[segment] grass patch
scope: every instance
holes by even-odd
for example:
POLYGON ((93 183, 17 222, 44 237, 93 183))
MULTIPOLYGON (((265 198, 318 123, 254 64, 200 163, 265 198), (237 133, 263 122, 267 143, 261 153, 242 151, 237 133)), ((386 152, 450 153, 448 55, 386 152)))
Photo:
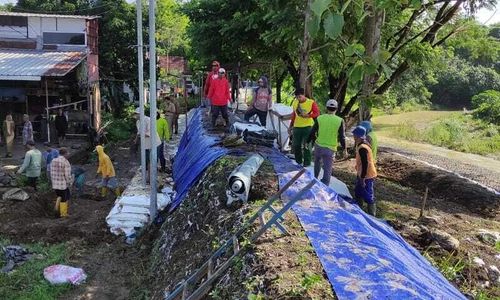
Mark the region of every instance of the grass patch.
MULTIPOLYGON (((43 169, 39 178, 38 177, 37 186, 37 190, 41 193, 45 193, 51 191, 51 186, 48 180, 46 172, 43 169)), ((17 183, 19 187, 24 187, 28 186, 28 178, 24 175, 19 175, 17 178, 17 183)))
POLYGON ((495 245, 495 249, 499 254, 500 252, 500 241, 497 241, 495 245))
POLYGON ((484 155, 491 154, 496 155, 500 154, 500 126, 489 124, 466 115, 459 115, 457 114, 435 122, 424 128, 419 128, 414 123, 408 122, 403 122, 394 128, 393 132, 393 136, 415 142, 423 142, 458 151, 484 155))
MULTIPOLYGON (((67 291, 71 289, 71 285, 67 284, 63 285, 51 285, 43 276, 43 269, 51 265, 65 263, 68 256, 66 244, 59 244, 46 246, 41 244, 33 244, 31 245, 22 245, 36 254, 40 255, 40 258, 34 258, 23 265, 16 268, 9 274, 0 274, 0 299, 9 300, 19 299, 28 300, 44 300, 55 299, 67 291)), ((1 240, 0 247, 11 244, 6 240, 1 240)))
POLYGON ((428 250, 423 253, 423 254, 429 261, 433 265, 442 273, 444 277, 450 281, 456 281, 459 277, 463 276, 462 271, 468 266, 468 262, 465 258, 457 256, 453 253, 448 253, 447 255, 439 257, 432 257, 428 250))

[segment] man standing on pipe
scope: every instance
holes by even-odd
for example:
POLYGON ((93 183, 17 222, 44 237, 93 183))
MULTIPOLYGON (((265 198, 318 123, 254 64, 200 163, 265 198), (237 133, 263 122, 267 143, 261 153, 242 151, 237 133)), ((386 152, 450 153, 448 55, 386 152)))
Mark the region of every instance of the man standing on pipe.
POLYGON ((219 68, 218 78, 212 81, 210 85, 210 89, 208 94, 208 98, 211 104, 211 110, 212 126, 215 127, 217 118, 220 113, 222 116, 225 121, 225 126, 229 126, 228 105, 231 99, 230 94, 229 83, 225 76, 226 72, 224 68, 219 68))
POLYGON ((321 180, 324 184, 328 186, 330 182, 335 154, 339 142, 346 158, 347 154, 345 139, 345 127, 343 119, 336 115, 338 105, 337 101, 333 99, 330 99, 326 102, 327 114, 320 115, 316 120, 311 132, 309 142, 315 140, 314 153, 314 174, 317 179, 318 177, 322 166, 323 170, 323 177, 321 180))
POLYGON ((368 213, 374 217, 376 214, 376 206, 374 194, 374 183, 377 173, 371 147, 370 146, 366 139, 366 129, 361 126, 357 126, 352 133, 354 138, 356 150, 356 165, 357 177, 355 189, 355 196, 361 208, 363 205, 363 200, 368 203, 368 213))
POLYGON ((319 116, 319 108, 314 100, 306 98, 303 88, 298 88, 295 92, 296 100, 292 103, 293 111, 290 126, 288 130, 288 135, 293 135, 292 146, 296 162, 306 167, 310 166, 311 162, 311 154, 310 143, 308 143, 311 130, 314 124, 314 119, 319 116))

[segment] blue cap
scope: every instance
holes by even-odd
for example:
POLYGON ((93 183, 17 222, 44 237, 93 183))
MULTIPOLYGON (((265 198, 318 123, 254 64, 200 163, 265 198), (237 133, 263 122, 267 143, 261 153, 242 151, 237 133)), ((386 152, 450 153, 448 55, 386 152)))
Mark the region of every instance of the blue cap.
POLYGON ((361 126, 357 126, 352 132, 352 133, 355 137, 359 137, 361 138, 365 137, 366 133, 366 129, 365 128, 361 126))
POLYGON ((370 133, 372 130, 372 125, 370 121, 363 121, 358 125, 365 128, 367 133, 370 133))

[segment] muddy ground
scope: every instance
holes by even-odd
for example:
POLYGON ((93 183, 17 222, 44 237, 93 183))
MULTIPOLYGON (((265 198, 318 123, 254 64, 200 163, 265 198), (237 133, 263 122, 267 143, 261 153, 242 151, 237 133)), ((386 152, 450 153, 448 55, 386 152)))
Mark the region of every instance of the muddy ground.
MULTIPOLYGON (((123 238, 111 235, 105 222, 105 218, 113 205, 114 197, 109 193, 107 200, 102 201, 96 194, 95 184, 99 179, 94 178, 97 167, 96 156, 87 152, 80 152, 71 158, 72 163, 76 163, 86 170, 86 182, 83 193, 79 196, 73 193, 69 206, 69 218, 63 219, 56 217, 53 211, 55 196, 52 191, 36 193, 28 188, 31 198, 24 202, 6 202, 0 201, 0 237, 9 239, 13 243, 42 243, 46 244, 65 243, 68 249, 70 265, 83 268, 88 275, 87 281, 84 285, 74 288, 60 299, 129 299, 134 286, 134 274, 140 266, 140 251, 123 243, 123 238)), ((113 147, 108 153, 113 161, 120 184, 124 187, 134 174, 138 166, 125 143, 113 147)))
MULTIPOLYGON (((166 218, 164 225, 154 226, 140 238, 134 246, 125 245, 122 238, 110 234, 104 220, 113 204, 113 197, 99 202, 93 187, 96 162, 84 154, 77 160, 87 171, 88 183, 82 196, 73 199, 70 204, 70 217, 66 219, 55 218, 52 212, 54 196, 51 192, 38 194, 25 202, 0 202, 0 236, 17 243, 66 243, 70 254, 69 263, 84 269, 89 276, 86 284, 72 289, 60 299, 160 299, 165 291, 171 289, 197 267, 253 213, 262 205, 262 201, 277 191, 277 180, 270 164, 266 163, 255 177, 249 203, 240 207, 225 207, 225 186, 226 177, 243 158, 224 158, 208 169, 199 183, 194 186, 180 208, 166 218)), ((379 162, 380 177, 375 188, 379 206, 379 216, 384 218, 411 244, 419 250, 440 269, 451 282, 472 298, 483 299, 500 299, 499 283, 487 268, 491 266, 500 267, 499 251, 494 244, 481 240, 477 232, 482 229, 500 232, 498 197, 453 176, 409 160, 381 151, 379 162), (428 233, 435 229, 439 229, 458 239, 460 244, 457 251, 448 251, 437 245, 428 233), (418 219, 425 186, 430 188, 425 222, 418 219), (473 262, 475 256, 484 261, 485 266, 479 266, 473 262)), ((207 299, 280 299, 335 299, 331 287, 323 272, 321 265, 295 216, 290 212, 285 219, 285 224, 292 235, 284 237, 275 229, 269 231, 219 279, 207 299)), ((121 184, 125 185, 135 173, 137 161, 129 151, 127 144, 115 146, 109 153, 114 162, 121 184)), ((353 188, 354 177, 353 160, 336 163, 334 174, 353 188)))

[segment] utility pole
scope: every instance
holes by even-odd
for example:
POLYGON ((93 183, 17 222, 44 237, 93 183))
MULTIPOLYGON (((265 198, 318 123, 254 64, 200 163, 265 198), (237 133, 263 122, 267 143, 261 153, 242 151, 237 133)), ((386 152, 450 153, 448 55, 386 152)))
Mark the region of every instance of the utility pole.
POLYGON ((136 0, 136 12, 137 16, 136 20, 137 24, 137 40, 138 62, 138 80, 139 82, 138 87, 139 97, 140 119, 140 142, 141 164, 141 170, 143 185, 146 185, 146 162, 145 147, 144 116, 144 90, 143 53, 143 35, 142 31, 143 27, 142 20, 142 0, 136 0))
POLYGON ((155 24, 155 14, 156 0, 149 0, 149 47, 150 59, 149 63, 150 73, 150 119, 151 123, 150 128, 151 143, 150 158, 150 185, 151 189, 150 200, 150 217, 152 222, 156 218, 157 212, 157 155, 156 138, 157 134, 156 117, 157 112, 156 101, 157 92, 156 87, 156 50, 155 31, 156 33, 155 24))

